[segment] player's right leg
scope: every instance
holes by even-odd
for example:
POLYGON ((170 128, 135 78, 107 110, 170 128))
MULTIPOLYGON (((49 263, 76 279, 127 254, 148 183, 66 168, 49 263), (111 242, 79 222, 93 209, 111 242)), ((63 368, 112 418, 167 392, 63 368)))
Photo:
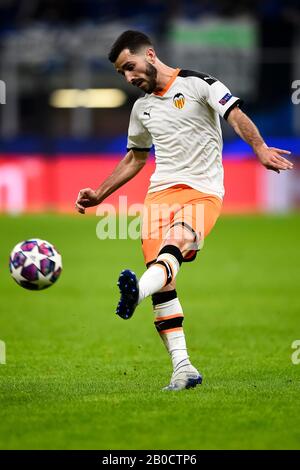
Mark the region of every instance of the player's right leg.
MULTIPOLYGON (((120 275, 118 283, 121 294, 116 313, 126 320, 131 317, 137 305, 145 298, 157 292, 174 281, 184 258, 193 258, 197 251, 197 245, 201 236, 206 236, 214 225, 220 213, 221 207, 221 201, 216 197, 202 193, 187 187, 179 188, 173 187, 166 190, 147 195, 145 205, 148 223, 150 219, 150 228, 147 232, 147 237, 143 236, 143 251, 148 268, 139 281, 134 273, 129 270, 124 270, 120 275), (203 234, 198 229, 198 207, 203 208, 203 234), (169 211, 167 217, 159 212, 152 211, 153 205, 161 207, 166 205, 169 211), (170 212, 177 200, 180 208, 170 217, 170 212), (161 237, 161 229, 166 229, 162 238, 161 237), (192 210, 186 213, 185 206, 192 210)), ((147 225, 144 219, 143 226, 147 225)))
POLYGON ((195 239, 195 234, 182 225, 178 225, 175 227, 170 229, 167 234, 161 245, 155 261, 140 278, 139 285, 139 303, 145 298, 159 291, 163 288, 174 282, 178 273, 184 258, 184 256, 189 250, 195 239))
POLYGON ((120 293, 120 299, 117 308, 116 313, 124 319, 129 319, 133 314, 138 304, 145 298, 159 291, 163 288, 174 282, 183 260, 183 255, 189 251, 191 245, 195 240, 195 234, 180 224, 172 231, 172 235, 167 235, 154 263, 145 271, 139 281, 133 271, 127 269, 122 271, 119 277, 118 282, 120 293))
POLYGON ((138 304, 139 296, 139 285, 138 280, 134 272, 128 269, 122 271, 120 275, 117 283, 120 291, 120 299, 115 313, 124 319, 129 319, 133 314, 138 304))
MULTIPOLYGON (((118 280, 118 285, 120 292, 120 299, 117 306, 116 313, 124 319, 129 319, 133 314, 137 305, 146 297, 151 295, 170 283, 174 280, 182 262, 183 257, 179 247, 175 245, 170 241, 169 246, 161 246, 164 239, 163 233, 170 228, 170 207, 174 206, 174 202, 164 198, 169 195, 170 191, 162 191, 161 194, 148 195, 145 201, 142 230, 143 250, 145 256, 145 260, 148 268, 139 281, 133 271, 127 269, 122 271, 118 280)), ((180 205, 176 205, 180 209, 180 205)))

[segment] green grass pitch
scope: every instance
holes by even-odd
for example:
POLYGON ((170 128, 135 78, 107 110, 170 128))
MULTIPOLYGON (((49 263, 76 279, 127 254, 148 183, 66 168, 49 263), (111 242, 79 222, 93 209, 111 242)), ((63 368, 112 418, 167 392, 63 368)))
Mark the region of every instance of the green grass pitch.
POLYGON ((221 217, 195 263, 185 264, 178 276, 178 293, 185 312, 185 331, 192 361, 204 375, 203 385, 197 389, 174 393, 162 392, 161 388, 169 382, 171 372, 170 360, 154 328, 150 299, 140 306, 131 320, 125 322, 114 314, 118 293, 116 282, 120 270, 129 266, 140 276, 144 268, 139 241, 121 240, 99 241, 96 236, 97 217, 45 215, 41 216, 0 217, 0 340, 5 341, 7 350, 7 364, 0 366, 0 449, 282 449, 300 449, 300 365, 292 365, 292 342, 300 338, 300 215, 221 217), (46 291, 34 292, 21 289, 9 276, 8 255, 15 243, 29 237, 44 238, 55 244, 63 255, 64 271, 58 283, 46 291))

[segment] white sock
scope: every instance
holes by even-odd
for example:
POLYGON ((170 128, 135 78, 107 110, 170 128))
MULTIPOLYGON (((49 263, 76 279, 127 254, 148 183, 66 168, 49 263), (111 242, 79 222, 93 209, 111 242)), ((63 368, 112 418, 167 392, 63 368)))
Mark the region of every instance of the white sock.
POLYGON ((178 366, 190 365, 190 362, 187 350, 184 332, 182 326, 183 317, 184 317, 181 305, 177 297, 171 300, 154 306, 155 322, 156 327, 171 357, 173 368, 174 371, 178 366))
POLYGON ((163 253, 159 255, 155 263, 149 267, 141 277, 139 281, 139 303, 145 298, 157 292, 168 283, 175 278, 179 270, 180 265, 176 257, 169 253, 163 253), (157 263, 158 261, 163 262, 163 264, 157 263))
POLYGON ((162 339, 171 357, 174 372, 178 366, 185 366, 190 364, 189 356, 187 350, 185 337, 183 329, 180 331, 172 332, 168 332, 164 334, 161 334, 162 339))

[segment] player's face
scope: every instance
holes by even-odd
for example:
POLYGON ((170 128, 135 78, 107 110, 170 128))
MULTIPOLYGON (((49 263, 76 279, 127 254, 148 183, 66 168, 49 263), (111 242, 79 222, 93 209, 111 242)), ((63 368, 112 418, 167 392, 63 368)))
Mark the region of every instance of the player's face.
POLYGON ((157 71, 155 67, 150 63, 146 60, 146 56, 145 51, 139 52, 141 53, 132 54, 128 49, 124 49, 120 54, 117 59, 115 63, 115 67, 118 73, 120 73, 125 76, 127 82, 141 89, 145 92, 149 94, 155 90, 157 86, 157 71))

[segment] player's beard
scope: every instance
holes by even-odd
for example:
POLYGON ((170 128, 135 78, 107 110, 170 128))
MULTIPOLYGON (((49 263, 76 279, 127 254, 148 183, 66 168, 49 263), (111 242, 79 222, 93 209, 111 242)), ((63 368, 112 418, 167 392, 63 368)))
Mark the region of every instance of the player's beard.
POLYGON ((147 78, 147 84, 145 87, 141 87, 146 93, 151 94, 156 89, 157 85, 157 79, 156 81, 157 75, 157 69, 151 64, 147 62, 146 65, 146 70, 145 74, 147 78))

